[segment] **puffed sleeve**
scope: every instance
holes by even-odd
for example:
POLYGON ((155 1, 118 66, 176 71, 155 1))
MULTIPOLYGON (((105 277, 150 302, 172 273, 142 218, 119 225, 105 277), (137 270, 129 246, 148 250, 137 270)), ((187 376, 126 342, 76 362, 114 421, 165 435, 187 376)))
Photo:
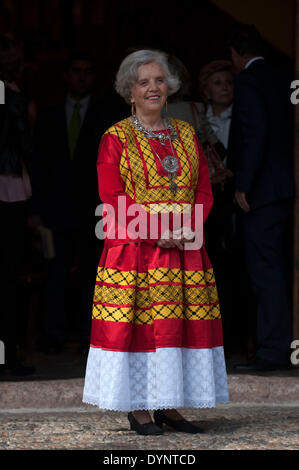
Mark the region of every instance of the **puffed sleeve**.
POLYGON ((104 232, 107 246, 111 246, 142 241, 154 245, 160 237, 154 238, 150 236, 150 226, 153 216, 149 214, 141 204, 136 203, 125 191, 125 185, 120 173, 120 160, 123 148, 122 143, 117 136, 107 133, 102 138, 100 143, 97 162, 98 184, 100 197, 103 204, 103 215, 106 219, 107 230, 104 232), (136 238, 135 230, 138 231, 138 224, 133 231, 128 226, 138 216, 139 220, 146 221, 146 236, 144 231, 136 238), (128 215, 128 211, 130 207, 137 211, 132 215, 128 215))

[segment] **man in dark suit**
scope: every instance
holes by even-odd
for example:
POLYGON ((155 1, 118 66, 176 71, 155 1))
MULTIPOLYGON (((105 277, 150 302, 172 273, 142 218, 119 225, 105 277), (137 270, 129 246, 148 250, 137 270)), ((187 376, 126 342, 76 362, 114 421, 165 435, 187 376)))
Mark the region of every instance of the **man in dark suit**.
MULTIPOLYGON (((242 211, 242 221, 245 253, 250 281, 257 303, 257 338, 258 346, 255 360, 251 363, 235 365, 240 370, 271 370, 284 367, 289 365, 290 349, 292 338, 292 271, 291 253, 292 239, 292 217, 294 186, 293 175, 292 122, 292 109, 289 93, 290 83, 281 71, 268 64, 264 57, 264 45, 261 37, 255 27, 244 25, 230 40, 232 60, 238 72, 235 83, 235 96, 231 132, 231 168, 235 174, 235 198, 242 211)), ((242 313, 242 305, 240 305, 240 316, 242 313)))
MULTIPOLYGON (((79 320, 82 347, 86 350, 89 344, 92 299, 97 266, 104 242, 95 237, 95 208, 101 203, 98 193, 96 162, 99 143, 102 135, 108 127, 114 123, 113 109, 101 99, 92 96, 92 91, 95 81, 95 66, 93 58, 84 52, 76 52, 67 61, 64 75, 67 91, 65 101, 42 111, 36 122, 34 136, 33 197, 31 207, 31 225, 36 228, 42 225, 52 230, 55 257, 47 261, 48 273, 45 294, 44 328, 47 342, 47 352, 59 352, 67 338, 67 310, 69 311, 70 321, 74 323, 79 320), (78 265, 79 295, 74 298, 75 292, 66 300, 69 273, 71 268, 78 265)), ((124 117, 119 109, 120 118, 124 117)))

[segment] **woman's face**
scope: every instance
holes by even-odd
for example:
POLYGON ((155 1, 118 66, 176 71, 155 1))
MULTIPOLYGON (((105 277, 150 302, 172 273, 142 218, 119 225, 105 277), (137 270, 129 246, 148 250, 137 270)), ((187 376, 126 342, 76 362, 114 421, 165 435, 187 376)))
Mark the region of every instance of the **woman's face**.
POLYGON ((207 84, 206 93, 207 97, 212 105, 218 105, 227 106, 227 107, 231 105, 233 100, 233 79, 232 74, 228 71, 221 71, 219 72, 215 72, 209 79, 207 84))
POLYGON ((162 108, 166 101, 167 97, 167 86, 165 74, 163 68, 157 62, 150 62, 150 63, 142 65, 138 68, 138 77, 137 81, 133 86, 131 90, 132 95, 131 102, 135 103, 137 114, 146 114, 146 115, 154 113, 161 112, 162 108))

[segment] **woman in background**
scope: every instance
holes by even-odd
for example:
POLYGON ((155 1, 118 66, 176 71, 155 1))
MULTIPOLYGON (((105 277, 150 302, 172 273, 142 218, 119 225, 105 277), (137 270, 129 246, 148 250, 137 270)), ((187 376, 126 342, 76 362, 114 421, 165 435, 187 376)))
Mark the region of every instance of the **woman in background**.
MULTIPOLYGON (((220 302, 224 333, 224 345, 227 355, 231 354, 235 348, 241 346, 238 342, 244 334, 244 324, 240 322, 239 308, 242 303, 244 309, 253 310, 252 296, 248 289, 248 278, 244 275, 246 271, 242 255, 242 240, 238 226, 238 208, 234 200, 234 180, 230 165, 229 143, 234 92, 234 79, 231 61, 217 60, 206 64, 201 70, 198 78, 199 90, 203 101, 202 113, 207 121, 202 120, 202 124, 197 135, 209 160, 209 155, 217 153, 216 164, 210 164, 210 176, 213 190, 214 204, 206 224, 206 245, 215 273, 220 302), (248 299, 245 306, 243 298, 248 299)), ((248 339, 248 353, 253 347, 252 339, 248 339)), ((252 326, 247 327, 253 331, 252 326)), ((253 317, 249 313, 248 318, 253 317)))

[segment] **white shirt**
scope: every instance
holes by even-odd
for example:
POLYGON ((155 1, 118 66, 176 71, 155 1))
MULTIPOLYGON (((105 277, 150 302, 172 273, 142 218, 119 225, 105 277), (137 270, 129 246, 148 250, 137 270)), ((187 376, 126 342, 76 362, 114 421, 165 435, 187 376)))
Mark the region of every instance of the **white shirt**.
POLYGON ((250 60, 249 61, 244 68, 245 69, 246 69, 254 62, 258 60, 264 60, 264 57, 260 56, 256 57, 255 57, 250 60))
POLYGON ((216 135, 219 140, 224 146, 227 150, 229 137, 230 128, 232 113, 232 104, 223 112, 222 112, 220 116, 214 116, 212 107, 213 106, 209 105, 206 113, 206 117, 212 129, 216 135))
POLYGON ((72 116, 74 109, 74 107, 76 103, 80 103, 82 105, 80 109, 81 124, 81 126, 83 122, 89 105, 90 100, 90 96, 88 96, 79 101, 74 100, 73 98, 68 95, 66 98, 65 108, 66 112, 67 125, 69 128, 69 126, 72 116))

